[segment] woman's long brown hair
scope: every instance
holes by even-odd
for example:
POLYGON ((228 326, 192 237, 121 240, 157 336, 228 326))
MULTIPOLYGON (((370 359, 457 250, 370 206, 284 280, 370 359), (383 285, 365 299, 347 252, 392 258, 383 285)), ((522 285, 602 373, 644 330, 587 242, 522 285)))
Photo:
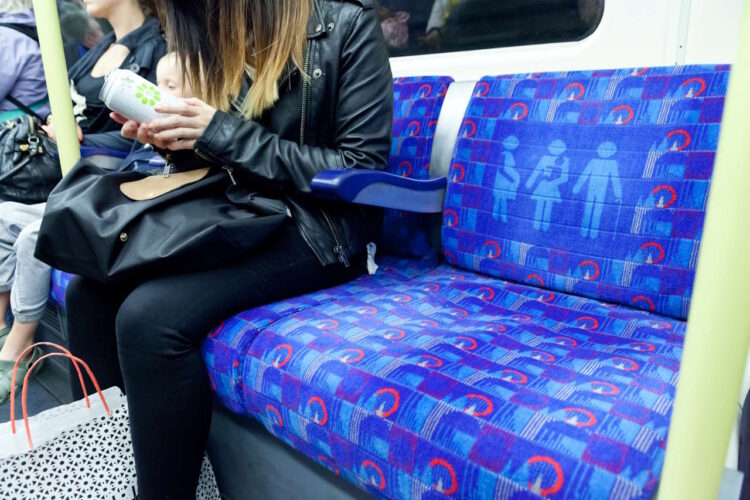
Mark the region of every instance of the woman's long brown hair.
POLYGON ((157 0, 157 9, 171 49, 178 54, 189 82, 198 95, 209 104, 224 111, 229 110, 232 99, 236 98, 241 88, 243 76, 248 65, 255 69, 254 82, 242 106, 243 115, 247 118, 258 117, 279 99, 278 81, 289 63, 302 70, 307 24, 311 9, 311 0, 157 0))

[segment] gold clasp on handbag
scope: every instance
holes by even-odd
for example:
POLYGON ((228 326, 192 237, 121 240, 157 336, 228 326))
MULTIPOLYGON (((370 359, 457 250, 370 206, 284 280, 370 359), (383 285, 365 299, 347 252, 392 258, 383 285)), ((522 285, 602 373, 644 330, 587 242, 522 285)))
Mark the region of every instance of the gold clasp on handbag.
POLYGON ((30 150, 31 155, 35 155, 39 153, 43 152, 42 148, 40 145, 40 141, 38 137, 33 135, 27 139, 28 145, 21 145, 21 150, 25 152, 30 150), (27 146, 25 151, 23 146, 27 146))

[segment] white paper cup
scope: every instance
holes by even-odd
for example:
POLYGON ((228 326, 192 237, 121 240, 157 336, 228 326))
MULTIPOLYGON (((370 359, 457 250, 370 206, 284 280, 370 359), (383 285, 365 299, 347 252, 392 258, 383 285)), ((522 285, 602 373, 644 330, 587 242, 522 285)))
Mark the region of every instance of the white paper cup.
POLYGON ((130 70, 118 69, 111 72, 106 78, 100 93, 100 98, 108 108, 138 123, 148 123, 154 120, 168 115, 156 112, 154 108, 157 104, 181 104, 181 100, 160 88, 130 70))

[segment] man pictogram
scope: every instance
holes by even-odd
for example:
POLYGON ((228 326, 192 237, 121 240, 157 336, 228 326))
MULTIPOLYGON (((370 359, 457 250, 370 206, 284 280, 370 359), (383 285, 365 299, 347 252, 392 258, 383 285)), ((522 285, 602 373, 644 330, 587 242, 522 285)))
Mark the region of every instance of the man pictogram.
POLYGON ((611 158, 617 151, 616 145, 611 142, 605 142, 600 145, 597 151, 599 157, 593 159, 589 162, 573 188, 573 194, 578 194, 588 181, 588 186, 581 228, 581 235, 593 239, 597 238, 601 221, 601 217, 606 201, 608 189, 611 181, 613 193, 617 202, 621 202, 622 194, 617 161, 611 158))

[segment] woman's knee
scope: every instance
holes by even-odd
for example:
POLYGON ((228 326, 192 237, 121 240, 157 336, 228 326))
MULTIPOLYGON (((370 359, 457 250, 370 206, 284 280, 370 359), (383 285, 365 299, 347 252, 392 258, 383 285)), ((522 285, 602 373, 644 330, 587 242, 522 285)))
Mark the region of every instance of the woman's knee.
POLYGON ((30 224, 21 230, 14 246, 16 251, 17 256, 33 257, 37 242, 39 229, 41 221, 30 224))
POLYGON ((116 319, 116 332, 118 348, 121 359, 132 355, 149 357, 165 355, 179 351, 189 344, 174 326, 170 313, 163 308, 158 299, 147 284, 138 288, 127 297, 120 307, 116 319))

